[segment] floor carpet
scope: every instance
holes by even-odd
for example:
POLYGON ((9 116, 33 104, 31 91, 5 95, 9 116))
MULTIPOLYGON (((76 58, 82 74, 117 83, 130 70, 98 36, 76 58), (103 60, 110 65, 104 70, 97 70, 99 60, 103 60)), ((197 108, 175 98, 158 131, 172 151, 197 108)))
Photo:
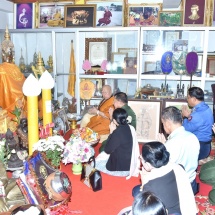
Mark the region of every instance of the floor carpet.
MULTIPOLYGON (((72 183, 72 194, 71 201, 69 204, 70 209, 75 213, 79 213, 83 215, 95 215, 99 214, 108 215, 116 215, 121 209, 131 205, 133 201, 133 198, 131 194, 132 188, 136 185, 140 183, 140 179, 133 177, 131 179, 127 180, 123 178, 111 176, 102 173, 102 181, 103 187, 102 191, 94 192, 85 185, 80 181, 80 176, 74 175, 73 176, 71 168, 73 166, 70 164, 66 166, 62 164, 62 171, 65 171, 69 176, 72 183)), ((204 184, 199 180, 198 174, 197 175, 197 180, 200 184, 200 192, 196 195, 195 199, 197 204, 199 208, 199 215, 215 215, 215 206, 210 205, 208 201, 208 194, 212 187, 210 185, 204 184)), ((98 152, 99 144, 95 147, 96 155, 98 152)), ((200 166, 197 171, 200 172, 200 166)), ((213 160, 213 155, 211 157, 213 160)))

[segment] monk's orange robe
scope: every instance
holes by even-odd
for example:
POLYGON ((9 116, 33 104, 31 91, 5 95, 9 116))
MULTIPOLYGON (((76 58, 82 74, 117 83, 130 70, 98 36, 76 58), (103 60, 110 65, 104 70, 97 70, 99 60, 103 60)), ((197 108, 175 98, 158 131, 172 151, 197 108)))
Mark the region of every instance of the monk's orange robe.
POLYGON ((114 108, 113 101, 114 101, 114 97, 113 96, 106 100, 102 100, 98 108, 98 110, 104 113, 108 118, 104 118, 104 117, 98 115, 91 117, 90 121, 87 125, 87 127, 91 128, 92 130, 96 132, 100 135, 109 134, 110 132, 109 125, 110 123, 109 108, 114 108))

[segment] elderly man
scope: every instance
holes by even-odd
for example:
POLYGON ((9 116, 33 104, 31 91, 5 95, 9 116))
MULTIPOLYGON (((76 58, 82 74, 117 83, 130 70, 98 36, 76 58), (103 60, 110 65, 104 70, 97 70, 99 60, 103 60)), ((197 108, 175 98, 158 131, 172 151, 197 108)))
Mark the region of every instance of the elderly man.
POLYGON ((183 126, 186 130, 191 132, 196 135, 199 141, 200 145, 200 151, 198 161, 202 160, 203 164, 204 162, 203 158, 204 159, 208 157, 210 153, 211 149, 212 133, 212 126, 214 122, 212 110, 210 108, 204 101, 204 93, 202 89, 198 87, 192 87, 188 89, 187 98, 188 106, 185 106, 187 105, 182 106, 183 126), (188 107, 192 107, 192 113, 188 107))
POLYGON ((108 135, 110 132, 109 128, 110 120, 109 110, 110 108, 114 108, 113 104, 114 98, 112 95, 112 91, 110 86, 108 85, 104 85, 102 89, 102 93, 103 99, 100 103, 98 107, 99 108, 94 107, 89 109, 87 114, 85 114, 83 118, 81 123, 81 127, 85 127, 85 126, 90 128, 94 131, 98 133, 100 135, 108 135))
POLYGON ((161 120, 163 124, 164 130, 169 135, 167 141, 163 134, 158 134, 158 140, 164 143, 166 147, 167 151, 169 151, 170 155, 170 161, 179 164, 183 166, 188 175, 194 194, 198 193, 198 185, 196 182, 196 171, 198 164, 198 159, 200 147, 199 142, 196 136, 190 132, 185 130, 185 129, 182 125, 182 118, 181 111, 175 107, 171 106, 166 108, 162 111, 161 120))

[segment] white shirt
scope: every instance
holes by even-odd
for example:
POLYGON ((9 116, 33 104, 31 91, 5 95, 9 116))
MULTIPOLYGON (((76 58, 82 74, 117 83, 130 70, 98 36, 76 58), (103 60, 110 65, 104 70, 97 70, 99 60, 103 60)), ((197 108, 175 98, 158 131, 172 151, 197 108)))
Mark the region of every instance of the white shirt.
POLYGON ((196 177, 196 171, 198 164, 198 158, 199 154, 200 146, 199 142, 197 138, 194 134, 190 132, 185 130, 186 129, 182 126, 175 130, 169 135, 165 145, 170 154, 170 161, 179 164, 183 165, 187 174, 188 174, 189 180, 191 183, 196 177))

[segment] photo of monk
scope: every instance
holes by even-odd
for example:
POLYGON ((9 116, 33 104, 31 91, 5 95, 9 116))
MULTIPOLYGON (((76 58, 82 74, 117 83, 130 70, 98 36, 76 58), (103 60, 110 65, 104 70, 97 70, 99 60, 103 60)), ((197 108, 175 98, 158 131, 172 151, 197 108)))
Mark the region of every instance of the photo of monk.
POLYGON ((206 0, 185 0, 184 5, 184 25, 199 25, 204 26, 206 17, 205 19, 206 13, 205 15, 206 4, 206 0))

